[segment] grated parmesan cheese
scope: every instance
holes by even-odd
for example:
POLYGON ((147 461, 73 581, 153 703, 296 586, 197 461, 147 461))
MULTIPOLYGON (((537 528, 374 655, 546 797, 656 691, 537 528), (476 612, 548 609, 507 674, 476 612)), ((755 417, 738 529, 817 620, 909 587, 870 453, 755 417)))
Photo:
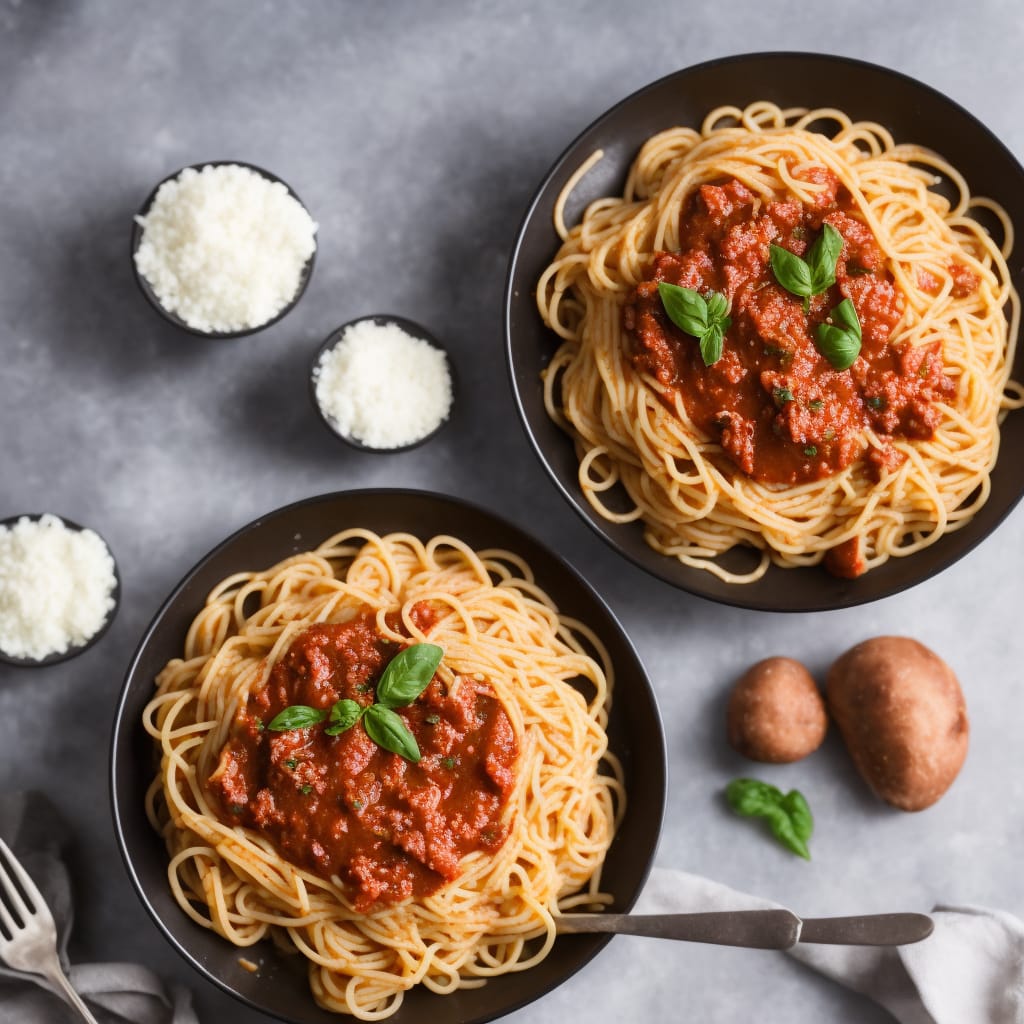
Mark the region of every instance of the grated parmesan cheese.
POLYGON ((305 265, 315 250, 317 225, 282 183, 271 181, 250 168, 237 165, 209 165, 199 171, 186 167, 177 177, 162 184, 145 216, 136 217, 144 232, 135 255, 136 267, 149 283, 162 306, 196 330, 207 332, 229 332, 257 327, 271 320, 296 297, 305 265))
POLYGON ((322 355, 314 370, 316 400, 324 414, 341 434, 372 448, 392 449, 414 444, 436 430, 448 417, 453 398, 451 378, 446 354, 423 339, 412 336, 395 323, 380 323, 370 319, 355 322, 346 328, 337 343, 322 355))
POLYGON ((0 527, 0 648, 10 657, 39 660, 87 643, 103 626, 114 607, 115 563, 102 539, 94 531, 69 529, 57 516, 44 515, 37 521, 22 516, 12 527, 0 527))

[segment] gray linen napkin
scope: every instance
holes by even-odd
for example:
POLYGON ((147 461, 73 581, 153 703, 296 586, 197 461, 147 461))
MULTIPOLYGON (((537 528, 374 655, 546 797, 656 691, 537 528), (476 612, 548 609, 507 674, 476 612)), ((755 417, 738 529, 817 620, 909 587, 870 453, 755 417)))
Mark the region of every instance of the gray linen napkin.
MULTIPOLYGON (((169 994, 155 974, 141 965, 117 963, 69 966, 66 949, 73 918, 69 876, 61 855, 68 838, 66 826, 48 799, 39 793, 17 793, 0 796, 0 833, 42 892, 58 926, 61 960, 75 988, 90 1006, 100 1024, 198 1024, 188 991, 178 988, 169 994)), ((62 1000, 30 976, 10 970, 0 963, 0 1024, 62 1024, 80 1019, 62 1000)))
MULTIPOLYGON (((936 929, 928 939, 909 946, 884 948, 799 945, 789 952, 793 957, 839 983, 869 997, 889 1011, 902 1024, 1024 1024, 1024 923, 1009 913, 981 908, 938 905, 932 912, 936 929)), ((655 867, 635 909, 636 914, 766 908, 778 905, 734 890, 713 881, 676 870, 655 867)))

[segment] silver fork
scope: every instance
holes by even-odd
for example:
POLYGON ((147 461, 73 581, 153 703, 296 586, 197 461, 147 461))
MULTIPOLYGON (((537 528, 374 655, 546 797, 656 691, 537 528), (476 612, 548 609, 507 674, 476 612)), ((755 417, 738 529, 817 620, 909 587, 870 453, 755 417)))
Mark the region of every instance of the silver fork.
POLYGON ((99 1024, 62 971, 57 950, 57 931, 53 917, 36 885, 5 843, 0 838, 0 958, 11 968, 40 975, 51 983, 55 990, 91 1024, 99 1024))

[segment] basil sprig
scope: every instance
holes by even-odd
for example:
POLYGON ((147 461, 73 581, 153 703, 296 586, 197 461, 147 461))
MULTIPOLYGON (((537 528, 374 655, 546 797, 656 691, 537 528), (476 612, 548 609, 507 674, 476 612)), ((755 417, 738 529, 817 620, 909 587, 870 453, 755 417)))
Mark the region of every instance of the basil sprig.
POLYGON ((329 720, 323 732, 332 736, 344 733, 361 720, 368 736, 380 747, 414 762, 421 761, 421 753, 415 738, 393 709, 407 706, 414 702, 429 684, 443 656, 443 648, 433 644, 419 643, 405 648, 389 662, 377 686, 377 702, 364 707, 352 699, 343 699, 334 703, 329 712, 304 705, 291 705, 279 712, 266 727, 273 731, 286 731, 308 727, 329 720))
POLYGON ((836 370, 844 370, 850 367, 856 360, 860 352, 862 341, 862 330, 855 308, 851 300, 847 298, 838 304, 830 313, 831 323, 827 322, 820 323, 815 326, 815 336, 819 350, 836 370))
POLYGON ((813 817, 806 800, 798 790, 792 790, 785 795, 775 786, 748 778, 739 778, 730 782, 726 790, 727 801, 734 811, 743 816, 765 818, 769 823, 773 836, 784 846, 798 856, 810 861, 810 855, 807 843, 813 832, 813 817))
POLYGON ((836 267, 843 245, 843 237, 832 225, 824 224, 821 233, 807 252, 806 257, 802 258, 782 247, 774 244, 770 245, 770 260, 772 269, 779 284, 793 295, 804 298, 804 312, 808 310, 810 297, 822 293, 834 284, 836 267))
POLYGON ((659 281, 658 288, 659 296, 666 313, 675 325, 698 340, 703 361, 706 366, 714 364, 722 355, 724 335, 731 325, 731 319, 728 315, 728 300, 723 294, 713 291, 707 292, 705 297, 695 290, 659 281))

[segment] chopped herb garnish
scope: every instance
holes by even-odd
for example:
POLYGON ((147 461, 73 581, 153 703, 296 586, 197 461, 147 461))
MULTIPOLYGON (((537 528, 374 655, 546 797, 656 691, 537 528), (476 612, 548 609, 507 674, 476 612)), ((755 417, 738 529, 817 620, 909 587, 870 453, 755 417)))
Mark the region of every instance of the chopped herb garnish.
POLYGON ((361 800, 356 799, 352 801, 352 809, 355 811, 360 811, 364 806, 361 800))
POLYGON ((773 400, 780 406, 793 401, 794 397, 792 391, 787 387, 776 387, 773 391, 773 400))
POLYGON ((298 764, 298 760, 294 758, 290 758, 285 763, 286 767, 290 770, 294 770, 298 764))
POLYGON ((807 239, 807 228, 803 225, 797 225, 792 232, 792 237, 802 241, 807 239))
POLYGON ((827 428, 824 434, 824 440, 829 441, 833 441, 836 435, 834 428, 827 428))
POLYGON ((245 808, 244 809, 244 805, 238 804, 233 804, 229 807, 232 814, 237 815, 241 814, 245 808))
POLYGON ((309 795, 313 790, 313 785, 306 784, 301 787, 300 792, 304 795, 309 795))
POLYGON ((866 404, 871 408, 875 410, 880 410, 886 407, 886 398, 879 396, 872 396, 866 399, 866 404))
POLYGON ((816 456, 818 453, 817 447, 813 445, 810 445, 804 448, 804 452, 805 456, 812 457, 816 456))
POLYGON ((371 688, 369 684, 363 683, 357 685, 355 689, 357 693, 362 694, 368 693, 371 688))
POLYGON ((256 727, 258 731, 264 731, 264 721, 258 716, 254 719, 256 727))
POLYGON ((425 721, 427 724, 434 725, 438 724, 440 721, 440 717, 437 713, 433 713, 425 716, 425 721))
POLYGON ((793 357, 793 353, 788 349, 773 345, 766 345, 763 351, 764 356, 776 357, 785 362, 791 361, 793 357))
POLYGON ((444 768, 448 770, 452 770, 455 767, 456 761, 454 757, 449 756, 442 758, 441 763, 444 768))
POLYGON ((871 274, 874 272, 868 268, 859 265, 848 263, 847 266, 847 274, 850 276, 862 276, 871 274))
POLYGON ((824 406, 823 400, 817 399, 808 402, 808 407, 811 411, 815 412, 819 412, 823 410, 824 406))

